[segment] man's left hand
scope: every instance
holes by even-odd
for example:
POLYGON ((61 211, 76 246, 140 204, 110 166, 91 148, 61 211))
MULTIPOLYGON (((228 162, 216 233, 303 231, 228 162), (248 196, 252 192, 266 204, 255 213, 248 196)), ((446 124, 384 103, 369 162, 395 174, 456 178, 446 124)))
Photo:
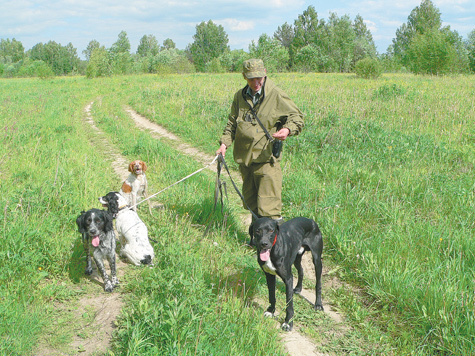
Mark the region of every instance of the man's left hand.
POLYGON ((290 132, 291 131, 287 128, 282 128, 282 129, 273 134, 272 136, 276 139, 283 141, 289 136, 290 132))

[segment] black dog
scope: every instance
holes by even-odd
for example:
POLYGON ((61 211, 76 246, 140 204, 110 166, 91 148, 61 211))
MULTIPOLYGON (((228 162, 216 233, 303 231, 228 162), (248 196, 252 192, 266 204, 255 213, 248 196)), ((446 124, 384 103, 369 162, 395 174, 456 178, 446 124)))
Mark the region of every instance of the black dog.
POLYGON ((112 292, 114 288, 119 282, 116 276, 116 262, 115 258, 116 240, 115 233, 113 229, 113 218, 111 214, 106 211, 97 209, 92 209, 85 212, 83 211, 76 221, 79 231, 82 235, 83 242, 86 255, 86 266, 85 273, 88 275, 92 274, 91 254, 93 258, 104 282, 104 290, 107 292, 112 292), (105 258, 108 260, 111 271, 111 275, 110 279, 106 272, 103 260, 105 258))
POLYGON ((274 316, 276 300, 275 294, 276 280, 275 274, 280 276, 285 284, 287 305, 285 321, 282 325, 282 329, 286 331, 292 330, 294 313, 293 304, 293 294, 302 292, 303 270, 301 264, 302 256, 305 251, 311 251, 315 268, 316 280, 316 301, 313 309, 323 311, 321 295, 321 281, 322 265, 321 258, 323 247, 323 241, 321 233, 316 222, 308 218, 298 217, 286 222, 279 226, 275 220, 268 218, 260 218, 253 222, 249 229, 249 234, 254 241, 258 252, 258 262, 265 273, 268 288, 270 305, 264 315, 274 316), (296 267, 298 274, 297 287, 293 289, 292 263, 296 267))

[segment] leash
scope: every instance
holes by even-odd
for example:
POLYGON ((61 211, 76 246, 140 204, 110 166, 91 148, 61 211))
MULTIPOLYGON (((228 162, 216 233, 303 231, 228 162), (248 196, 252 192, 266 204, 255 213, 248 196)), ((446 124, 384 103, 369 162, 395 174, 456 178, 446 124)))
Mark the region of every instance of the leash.
POLYGON ((200 172, 204 170, 210 166, 215 163, 218 158, 218 154, 213 160, 213 161, 209 163, 205 166, 198 170, 190 174, 176 182, 163 189, 156 193, 142 200, 138 203, 132 206, 128 207, 128 209, 130 209, 137 206, 142 203, 152 198, 174 186, 186 180, 200 172))
POLYGON ((215 212, 218 200, 219 199, 220 199, 221 205, 221 212, 224 213, 223 208, 224 210, 223 193, 223 186, 227 199, 227 193, 226 182, 222 181, 220 179, 222 167, 222 162, 220 158, 220 156, 218 156, 217 171, 217 175, 215 184, 214 205, 214 210, 215 212))
MULTIPOLYGON (((215 193, 217 195, 218 189, 221 194, 221 204, 222 202, 222 192, 221 187, 223 184, 220 180, 220 172, 222 168, 221 163, 225 168, 227 172, 233 186, 236 191, 241 199, 244 205, 247 209, 252 215, 255 219, 256 219, 260 218, 250 209, 245 200, 244 197, 233 180, 228 167, 222 154, 221 153, 217 156, 218 158, 218 163, 217 172, 218 170, 217 176, 215 193)), ((217 200, 217 196, 215 195, 215 208, 216 206, 217 200)))

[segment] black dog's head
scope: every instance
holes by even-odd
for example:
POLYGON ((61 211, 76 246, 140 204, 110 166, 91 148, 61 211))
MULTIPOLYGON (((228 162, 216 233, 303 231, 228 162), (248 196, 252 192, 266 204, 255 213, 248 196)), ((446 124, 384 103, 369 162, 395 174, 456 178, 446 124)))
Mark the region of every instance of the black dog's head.
POLYGON ((116 216, 119 211, 120 207, 119 197, 120 199, 121 195, 117 192, 110 192, 104 196, 99 198, 100 203, 105 207, 108 208, 109 213, 114 217, 116 216))
POLYGON ((96 247, 98 246, 100 241, 100 237, 104 235, 109 231, 113 230, 113 219, 111 214, 104 210, 96 209, 95 208, 81 213, 76 220, 79 232, 83 235, 83 238, 92 238, 93 245, 96 247))
POLYGON ((279 233, 279 226, 276 220, 267 217, 263 217, 258 219, 253 222, 249 228, 249 233, 254 242, 261 260, 266 262, 270 255, 270 251, 275 243, 277 234, 279 233))

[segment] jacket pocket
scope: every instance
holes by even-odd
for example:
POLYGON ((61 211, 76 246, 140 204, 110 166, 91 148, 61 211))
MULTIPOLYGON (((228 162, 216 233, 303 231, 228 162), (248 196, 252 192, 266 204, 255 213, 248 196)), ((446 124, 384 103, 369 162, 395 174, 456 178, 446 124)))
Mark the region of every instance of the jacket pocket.
POLYGON ((243 164, 247 166, 251 163, 252 159, 252 153, 256 136, 258 133, 258 128, 254 123, 238 120, 237 124, 234 147, 234 158, 237 164, 243 164))

